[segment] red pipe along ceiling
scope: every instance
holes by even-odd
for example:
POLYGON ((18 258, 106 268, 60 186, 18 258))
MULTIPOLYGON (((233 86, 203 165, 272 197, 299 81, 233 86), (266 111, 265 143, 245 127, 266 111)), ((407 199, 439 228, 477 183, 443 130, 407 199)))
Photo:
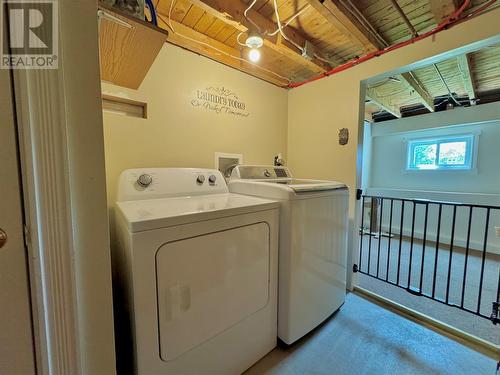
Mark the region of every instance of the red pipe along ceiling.
POLYGON ((406 41, 398 43, 381 50, 375 51, 362 57, 356 58, 350 61, 321 74, 300 82, 290 83, 287 88, 295 88, 314 81, 324 78, 343 71, 379 56, 406 46, 431 36, 453 25, 464 21, 480 13, 495 3, 498 0, 492 0, 468 15, 464 18, 460 18, 465 9, 470 5, 471 0, 465 0, 461 6, 451 16, 431 30, 425 33, 412 38, 406 41))

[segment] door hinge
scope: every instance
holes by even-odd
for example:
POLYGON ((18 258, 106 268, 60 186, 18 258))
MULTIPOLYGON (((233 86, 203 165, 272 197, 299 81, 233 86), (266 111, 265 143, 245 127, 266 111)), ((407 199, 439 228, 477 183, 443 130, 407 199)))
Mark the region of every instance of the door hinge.
POLYGON ((362 189, 357 189, 356 194, 356 200, 361 200, 363 193, 362 189))
POLYGON ((353 269, 352 267, 353 273, 357 273, 359 269, 358 270, 358 266, 357 264, 353 264, 353 269))

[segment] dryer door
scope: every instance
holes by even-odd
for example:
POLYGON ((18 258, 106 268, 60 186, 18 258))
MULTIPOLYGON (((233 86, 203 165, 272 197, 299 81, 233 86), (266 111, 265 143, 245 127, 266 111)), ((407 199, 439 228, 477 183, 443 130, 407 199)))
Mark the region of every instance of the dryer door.
POLYGON ((168 243, 160 247, 156 256, 157 289, 160 345, 160 354, 163 361, 172 360, 215 336, 269 304, 269 273, 270 253, 269 244, 270 238, 269 227, 265 222, 249 225, 168 243))

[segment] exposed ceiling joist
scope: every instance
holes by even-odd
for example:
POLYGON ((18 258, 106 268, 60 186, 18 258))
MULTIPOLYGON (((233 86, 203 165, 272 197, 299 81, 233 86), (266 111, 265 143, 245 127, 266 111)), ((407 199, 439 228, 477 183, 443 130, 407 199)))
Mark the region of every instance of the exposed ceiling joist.
POLYGON ((387 99, 388 98, 381 97, 377 92, 375 88, 366 87, 366 97, 374 103, 378 105, 379 107, 395 116, 395 117, 400 118, 402 117, 400 110, 397 106, 391 104, 387 99))
MULTIPOLYGON (((178 22, 171 20, 171 23, 176 32, 192 39, 205 43, 226 53, 222 54, 214 49, 192 41, 181 36, 173 32, 169 32, 168 38, 168 42, 190 50, 223 63, 224 64, 240 70, 274 84, 281 86, 285 86, 288 82, 247 62, 242 61, 229 56, 228 55, 239 57, 240 51, 211 38, 204 34, 198 32, 178 22)), ((171 30, 164 21, 168 18, 160 13, 158 23, 161 28, 171 30)), ((265 68, 265 64, 262 62, 258 65, 265 68)))
POLYGON ((411 72, 401 73, 402 77, 410 87, 414 90, 415 94, 419 97, 420 103, 424 105, 429 111, 434 112, 435 110, 434 103, 434 99, 427 91, 422 85, 413 75, 411 72))
MULTIPOLYGON (((194 4, 200 7, 210 14, 233 26, 240 31, 244 32, 255 29, 256 25, 262 32, 272 32, 278 27, 275 23, 258 12, 254 9, 250 9, 247 14, 251 21, 243 14, 249 5, 237 0, 228 1, 224 0, 189 0, 194 4)), ((313 42, 308 41, 300 32, 289 26, 284 30, 287 37, 291 42, 278 37, 265 37, 264 40, 265 45, 299 63, 304 64, 311 70, 316 73, 321 73, 331 69, 331 65, 316 58, 310 60, 302 56, 302 52, 296 46, 304 47, 307 41, 309 47, 313 49, 309 54, 315 55, 313 42)))
POLYGON ((414 37, 418 35, 418 34, 416 30, 412 24, 409 19, 406 15, 401 7, 398 3, 397 0, 391 0, 391 2, 393 6, 400 15, 402 19, 403 19, 410 31, 413 38, 414 37))
POLYGON ((451 15, 457 8, 457 0, 429 0, 432 13, 433 13, 435 21, 439 23, 451 15))
MULTIPOLYGON (((350 8, 348 8, 346 3, 342 0, 324 0, 322 4, 328 13, 321 11, 319 12, 325 17, 340 31, 347 35, 351 35, 361 43, 367 52, 371 52, 385 48, 387 44, 383 38, 376 31, 357 8, 349 0, 350 8)), ((321 1, 317 0, 307 0, 312 4, 321 4, 321 1)))
POLYGON ((458 56, 458 63, 459 69, 461 73, 464 86, 470 101, 471 106, 476 104, 477 95, 475 91, 475 84, 471 67, 471 56, 468 54, 465 54, 458 56))
POLYGON ((362 45, 366 51, 370 52, 384 48, 375 38, 373 38, 360 23, 358 20, 354 19, 351 13, 340 3, 336 1, 333 2, 329 0, 322 1, 318 0, 306 0, 318 13, 343 34, 347 36, 351 41, 362 45))

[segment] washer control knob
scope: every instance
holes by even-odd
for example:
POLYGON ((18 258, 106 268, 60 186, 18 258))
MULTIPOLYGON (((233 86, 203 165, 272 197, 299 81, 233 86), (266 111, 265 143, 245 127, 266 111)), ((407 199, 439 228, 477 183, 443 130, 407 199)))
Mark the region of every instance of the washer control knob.
POLYGON ((152 182, 153 180, 151 175, 147 174, 141 174, 137 180, 137 184, 142 187, 145 188, 149 186, 152 182))
POLYGON ((199 184, 203 184, 205 180, 205 176, 203 175, 199 175, 196 180, 197 183, 199 184))
POLYGON ((209 183, 213 185, 214 183, 215 185, 216 180, 216 176, 214 175, 210 175, 209 178, 209 183))
POLYGON ((270 171, 266 169, 264 172, 264 176, 269 178, 270 176, 271 178, 271 173, 269 172, 270 171))

